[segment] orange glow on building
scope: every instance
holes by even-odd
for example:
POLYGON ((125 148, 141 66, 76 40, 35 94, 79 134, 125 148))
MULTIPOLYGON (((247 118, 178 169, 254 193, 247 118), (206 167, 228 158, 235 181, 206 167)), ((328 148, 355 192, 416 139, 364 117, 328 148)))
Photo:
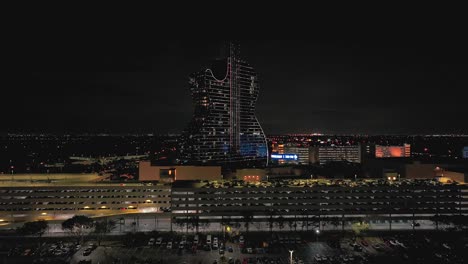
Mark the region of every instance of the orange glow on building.
POLYGON ((406 144, 402 146, 384 146, 376 145, 375 152, 375 157, 378 158, 397 158, 410 157, 411 153, 410 146, 410 144, 406 144))
POLYGON ((261 179, 261 177, 257 175, 245 175, 244 177, 243 175, 243 180, 247 182, 259 182, 261 179))

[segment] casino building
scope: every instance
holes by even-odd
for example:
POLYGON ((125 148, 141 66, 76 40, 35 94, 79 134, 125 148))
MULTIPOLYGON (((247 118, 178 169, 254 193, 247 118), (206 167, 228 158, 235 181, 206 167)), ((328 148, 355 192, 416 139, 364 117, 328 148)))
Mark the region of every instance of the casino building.
POLYGON ((240 51, 238 45, 230 43, 228 47, 229 52, 227 57, 214 62, 211 67, 190 75, 189 79, 190 89, 194 104, 194 113, 193 118, 183 135, 180 150, 181 164, 201 164, 205 165, 212 164, 238 164, 264 166, 268 163, 268 150, 265 135, 255 115, 255 106, 259 93, 259 87, 257 74, 252 66, 240 58, 240 51))

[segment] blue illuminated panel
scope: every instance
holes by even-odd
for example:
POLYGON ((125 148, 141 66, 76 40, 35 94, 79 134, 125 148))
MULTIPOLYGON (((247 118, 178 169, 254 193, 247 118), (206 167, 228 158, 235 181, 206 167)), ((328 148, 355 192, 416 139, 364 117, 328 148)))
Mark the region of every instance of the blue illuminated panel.
POLYGON ((275 159, 290 160, 297 160, 298 158, 297 154, 271 154, 271 159, 275 159))

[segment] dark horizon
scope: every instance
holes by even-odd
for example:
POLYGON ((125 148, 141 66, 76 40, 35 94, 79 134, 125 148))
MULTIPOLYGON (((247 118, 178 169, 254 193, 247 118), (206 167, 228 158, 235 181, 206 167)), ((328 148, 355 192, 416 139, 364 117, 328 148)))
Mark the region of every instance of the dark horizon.
MULTIPOLYGON (((468 124, 465 120, 468 113, 463 96, 463 91, 468 85, 465 43, 447 40, 413 39, 374 39, 369 38, 345 41, 282 40, 240 41, 242 56, 258 71, 260 92, 257 108, 257 116, 267 135, 303 133, 384 135, 389 134, 468 134, 468 124)), ((222 41, 159 41, 152 51, 143 56, 126 56, 129 50, 104 56, 93 50, 83 50, 79 53, 69 47, 48 47, 43 52, 20 56, 17 63, 18 67, 14 74, 15 80, 3 102, 0 109, 4 114, 1 132, 78 133, 181 133, 191 119, 192 113, 192 103, 188 86, 188 75, 201 69, 218 56, 222 41)))

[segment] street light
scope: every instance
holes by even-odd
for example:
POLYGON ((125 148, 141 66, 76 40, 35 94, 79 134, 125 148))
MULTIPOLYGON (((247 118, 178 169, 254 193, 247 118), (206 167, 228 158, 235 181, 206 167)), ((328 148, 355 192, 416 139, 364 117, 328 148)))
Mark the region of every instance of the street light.
POLYGON ((320 230, 318 229, 315 230, 316 236, 316 242, 318 242, 318 237, 320 233, 320 230))
POLYGON ((289 250, 290 256, 290 264, 293 264, 293 254, 294 250, 289 250))

